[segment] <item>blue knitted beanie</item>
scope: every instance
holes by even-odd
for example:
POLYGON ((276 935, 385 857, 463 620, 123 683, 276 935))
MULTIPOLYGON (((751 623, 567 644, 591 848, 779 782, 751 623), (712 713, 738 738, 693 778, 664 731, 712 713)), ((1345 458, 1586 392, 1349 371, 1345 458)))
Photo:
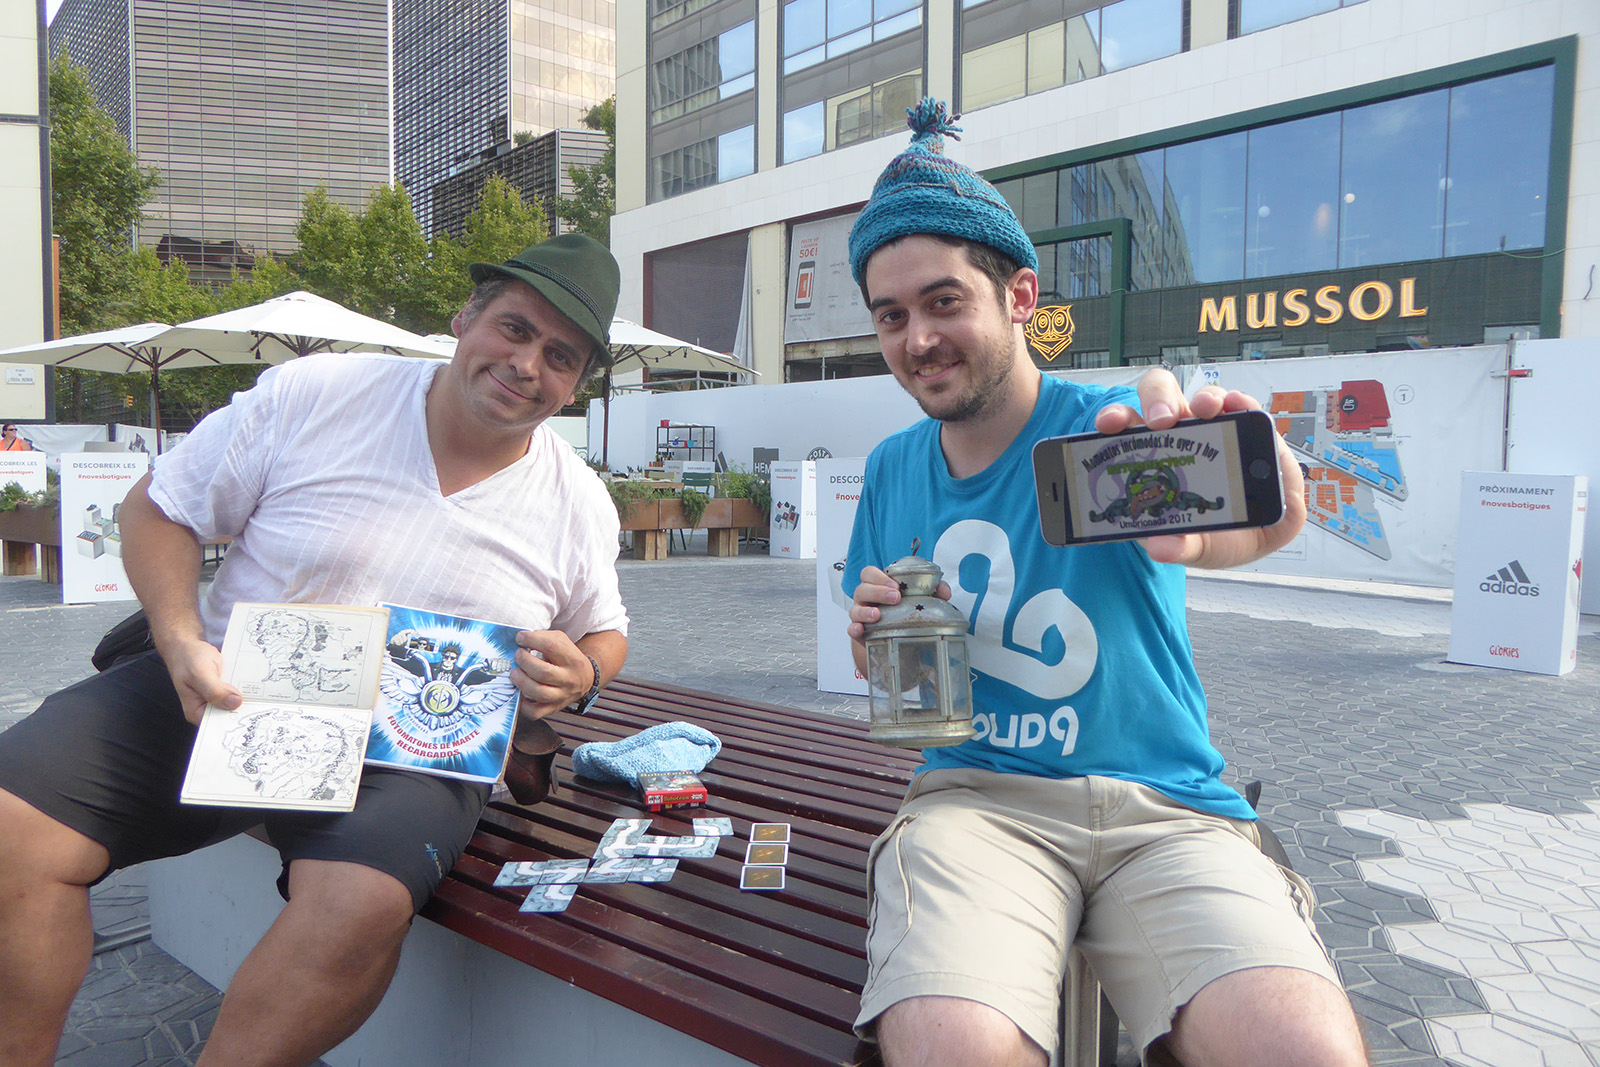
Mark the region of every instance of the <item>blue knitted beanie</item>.
POLYGON ((991 184, 967 167, 943 155, 943 134, 954 136, 961 130, 951 122, 944 102, 925 97, 916 107, 907 109, 908 125, 913 132, 911 146, 891 161, 877 179, 870 200, 853 225, 849 238, 850 265, 855 282, 862 285, 867 260, 879 247, 900 237, 917 234, 935 234, 964 238, 995 248, 1020 266, 1038 270, 1037 252, 1006 201, 991 184))

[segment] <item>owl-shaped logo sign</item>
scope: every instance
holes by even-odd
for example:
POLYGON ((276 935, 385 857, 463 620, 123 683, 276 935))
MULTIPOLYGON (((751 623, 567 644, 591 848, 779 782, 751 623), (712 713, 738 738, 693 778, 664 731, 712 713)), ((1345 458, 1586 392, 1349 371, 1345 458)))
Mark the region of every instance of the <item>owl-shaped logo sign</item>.
POLYGON ((1048 361, 1052 361, 1072 344, 1075 327, 1071 314, 1071 305, 1038 306, 1024 327, 1024 332, 1027 339, 1048 361))

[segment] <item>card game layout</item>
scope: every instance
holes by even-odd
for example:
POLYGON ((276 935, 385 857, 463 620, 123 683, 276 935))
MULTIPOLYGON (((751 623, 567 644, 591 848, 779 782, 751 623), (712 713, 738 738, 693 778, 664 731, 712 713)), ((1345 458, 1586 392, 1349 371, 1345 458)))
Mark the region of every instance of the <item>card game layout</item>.
MULTIPOLYGON (((651 819, 616 819, 598 842, 593 861, 581 859, 508 862, 502 866, 494 885, 505 887, 531 887, 521 908, 523 912, 547 914, 563 912, 572 901, 579 884, 663 883, 671 880, 682 858, 709 858, 715 855, 721 838, 733 834, 730 818, 693 819, 694 835, 683 837, 648 836, 651 819)), ((774 846, 787 853, 785 843, 774 846)))
POLYGON ((778 891, 784 889, 790 838, 790 825, 786 823, 756 823, 751 826, 750 839, 747 845, 744 865, 741 870, 740 890, 764 892, 778 891))

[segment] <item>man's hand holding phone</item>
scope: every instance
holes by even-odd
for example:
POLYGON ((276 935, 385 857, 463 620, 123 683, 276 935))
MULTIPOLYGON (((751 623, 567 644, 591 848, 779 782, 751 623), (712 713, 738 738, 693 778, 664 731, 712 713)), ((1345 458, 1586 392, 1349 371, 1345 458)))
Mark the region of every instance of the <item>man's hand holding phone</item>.
MULTIPOLYGON (((1144 537, 1140 543, 1154 561, 1217 569, 1240 565, 1265 556, 1289 543, 1303 528, 1306 516, 1301 468, 1275 430, 1271 436, 1280 475, 1282 514, 1272 525, 1182 533, 1163 533, 1144 537)), ((1191 398, 1186 398, 1176 378, 1164 368, 1154 368, 1141 377, 1137 387, 1143 414, 1128 405, 1111 405, 1098 413, 1095 430, 1102 434, 1116 434, 1143 427, 1153 430, 1169 430, 1182 419, 1212 420, 1223 414, 1262 410, 1259 401, 1244 393, 1205 385, 1191 398)))

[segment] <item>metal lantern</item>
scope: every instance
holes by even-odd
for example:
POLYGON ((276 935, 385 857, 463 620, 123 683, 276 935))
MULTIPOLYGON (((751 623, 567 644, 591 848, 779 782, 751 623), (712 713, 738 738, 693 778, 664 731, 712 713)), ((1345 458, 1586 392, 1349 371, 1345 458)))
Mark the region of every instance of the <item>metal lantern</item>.
POLYGON ((931 561, 911 554, 885 568, 886 575, 897 582, 902 595, 899 603, 880 607, 880 621, 865 628, 871 721, 868 736, 881 743, 909 749, 956 745, 974 736, 971 684, 965 637, 969 623, 956 608, 936 595, 943 572, 931 561))

